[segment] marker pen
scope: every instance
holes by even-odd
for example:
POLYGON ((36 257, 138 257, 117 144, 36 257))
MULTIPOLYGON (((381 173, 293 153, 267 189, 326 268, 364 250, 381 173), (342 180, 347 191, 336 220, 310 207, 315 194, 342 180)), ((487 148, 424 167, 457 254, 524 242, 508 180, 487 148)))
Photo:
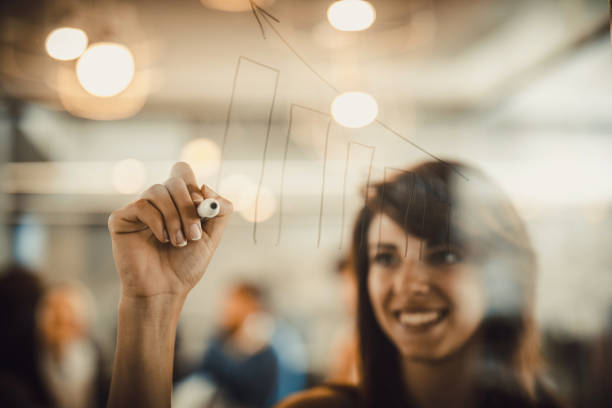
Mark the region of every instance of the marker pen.
POLYGON ((220 210, 220 204, 217 200, 212 198, 208 198, 203 201, 198 205, 197 210, 198 215, 202 218, 212 218, 218 215, 220 210))

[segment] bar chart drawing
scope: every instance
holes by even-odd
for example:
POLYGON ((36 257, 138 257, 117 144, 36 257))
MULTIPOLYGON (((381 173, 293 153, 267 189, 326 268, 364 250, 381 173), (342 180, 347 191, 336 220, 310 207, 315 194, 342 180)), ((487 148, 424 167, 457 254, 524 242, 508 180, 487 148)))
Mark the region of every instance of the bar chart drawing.
POLYGON ((255 244, 257 240, 257 231, 258 221, 257 219, 261 192, 265 169, 266 158, 268 150, 272 120, 277 94, 280 74, 280 70, 245 56, 240 56, 237 62, 232 83, 232 90, 229 104, 226 116, 224 131, 221 144, 219 165, 217 173, 216 189, 220 191, 221 185, 221 178, 223 174, 223 168, 227 152, 227 145, 229 136, 229 132, 233 117, 236 100, 237 85, 243 62, 247 62, 270 72, 274 73, 274 82, 270 105, 267 113, 267 117, 264 142, 263 143, 261 162, 256 192, 254 202, 254 215, 252 235, 255 244))
MULTIPOLYGON (((236 117, 235 111, 239 90, 238 83, 247 63, 248 64, 273 74, 273 83, 271 92, 266 93, 266 98, 269 98, 269 108, 263 113, 256 120, 261 124, 265 123, 264 137, 262 141, 261 162, 259 166, 253 203, 252 236, 253 243, 257 245, 260 202, 269 155, 273 114, 276 107, 276 101, 279 88, 280 69, 274 67, 243 55, 237 60, 233 78, 231 94, 226 116, 220 151, 220 160, 217 173, 216 188, 220 190, 224 167, 228 152, 228 140, 232 138, 230 129, 236 117)), ((289 108, 288 125, 282 149, 282 159, 279 177, 280 181, 278 197, 278 220, 275 245, 279 245, 282 237, 286 206, 286 192, 288 156, 295 120, 296 109, 326 119, 326 127, 323 133, 323 156, 321 160, 320 191, 318 210, 318 224, 316 230, 316 248, 321 247, 325 220, 326 191, 328 164, 328 147, 330 143, 330 134, 334 121, 330 113, 292 102, 289 108)), ((344 179, 342 184, 339 250, 344 246, 346 224, 349 169, 351 165, 352 155, 356 149, 366 150, 369 154, 367 166, 365 198, 367 202, 372 175, 376 146, 352 139, 346 143, 346 156, 344 162, 344 179)), ((342 92, 316 70, 291 44, 270 20, 279 21, 256 4, 251 1, 252 10, 263 33, 262 21, 266 23, 282 43, 322 82, 337 94, 342 92)), ((469 180, 450 164, 445 162, 401 134, 380 119, 375 119, 374 123, 378 124, 384 131, 435 160, 450 166, 453 170, 466 180, 469 180)), ((388 171, 405 171, 390 167, 384 167, 383 177, 386 181, 388 171)), ((361 244, 364 242, 365 226, 361 226, 361 244)))
MULTIPOLYGON (((343 187, 342 200, 342 207, 340 240, 338 249, 342 249, 344 240, 346 216, 347 179, 349 174, 349 167, 351 155, 351 147, 354 146, 370 150, 370 158, 368 168, 365 190, 364 202, 367 202, 371 178, 372 168, 376 147, 364 144, 354 141, 349 141, 347 145, 343 187)), ((360 246, 362 246, 364 242, 364 237, 365 225, 361 224, 360 242, 360 246)))

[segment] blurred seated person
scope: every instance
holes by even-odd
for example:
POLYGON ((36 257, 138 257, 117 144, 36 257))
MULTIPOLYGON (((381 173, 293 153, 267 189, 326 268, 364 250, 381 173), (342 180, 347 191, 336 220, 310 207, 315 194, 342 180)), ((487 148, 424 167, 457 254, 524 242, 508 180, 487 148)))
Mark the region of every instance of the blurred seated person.
POLYGON ((42 282, 32 271, 24 267, 16 265, 9 265, 0 270, 0 407, 7 408, 18 407, 22 408, 47 407, 54 407, 53 400, 39 371, 39 340, 36 328, 36 311, 44 292, 42 282))
POLYGON ((90 292, 86 288, 75 284, 63 284, 50 288, 43 298, 38 313, 38 324, 41 335, 41 356, 40 366, 43 379, 59 408, 104 407, 108 393, 109 379, 105 373, 100 349, 92 339, 89 331, 90 321, 93 306, 90 292))
POLYGON ((211 379, 219 389, 213 399, 215 404, 223 406, 266 407, 274 403, 277 382, 278 362, 276 355, 270 343, 274 328, 273 319, 265 313, 263 298, 261 289, 253 284, 243 282, 235 285, 229 292, 224 303, 219 333, 214 338, 205 354, 198 371, 211 379))

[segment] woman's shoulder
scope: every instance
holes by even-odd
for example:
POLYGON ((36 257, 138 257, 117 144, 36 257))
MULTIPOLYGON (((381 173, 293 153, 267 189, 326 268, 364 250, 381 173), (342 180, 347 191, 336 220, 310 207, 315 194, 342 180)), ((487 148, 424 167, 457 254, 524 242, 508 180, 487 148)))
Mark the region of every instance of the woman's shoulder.
POLYGON ((358 406, 360 401, 358 388, 350 385, 330 384, 320 386, 291 395, 279 403, 275 408, 317 408, 321 407, 338 408, 352 408, 358 406))

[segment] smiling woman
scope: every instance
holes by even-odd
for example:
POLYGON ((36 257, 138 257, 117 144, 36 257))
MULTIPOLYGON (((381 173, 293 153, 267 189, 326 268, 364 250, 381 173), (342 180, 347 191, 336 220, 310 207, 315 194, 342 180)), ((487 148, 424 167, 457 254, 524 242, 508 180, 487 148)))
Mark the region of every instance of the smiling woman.
POLYGON ((533 312, 536 260, 526 230, 518 214, 504 193, 480 171, 458 163, 428 162, 413 168, 368 189, 365 205, 359 214, 354 227, 352 252, 358 279, 358 317, 361 371, 361 385, 356 388, 321 387, 286 401, 284 408, 328 406, 407 407, 555 407, 560 405, 540 382, 540 362, 536 329, 533 312))
POLYGON ((418 406, 538 406, 547 399, 537 381, 539 365, 536 330, 533 317, 533 287, 535 280, 535 257, 524 225, 508 199, 498 187, 479 171, 457 163, 428 162, 402 173, 393 179, 375 186, 358 218, 355 228, 353 250, 359 283, 359 320, 364 398, 370 406, 405 406, 408 401, 418 406), (467 180, 458 176, 456 170, 467 176, 467 180))

